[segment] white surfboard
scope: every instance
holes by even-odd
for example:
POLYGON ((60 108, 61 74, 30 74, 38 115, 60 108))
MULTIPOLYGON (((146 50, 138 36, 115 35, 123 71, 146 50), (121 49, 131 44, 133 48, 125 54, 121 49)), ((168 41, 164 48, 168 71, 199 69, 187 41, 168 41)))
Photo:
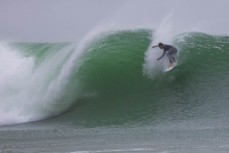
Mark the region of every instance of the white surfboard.
POLYGON ((168 66, 169 67, 165 69, 165 72, 167 72, 171 70, 176 66, 176 62, 173 62, 172 64, 168 66))

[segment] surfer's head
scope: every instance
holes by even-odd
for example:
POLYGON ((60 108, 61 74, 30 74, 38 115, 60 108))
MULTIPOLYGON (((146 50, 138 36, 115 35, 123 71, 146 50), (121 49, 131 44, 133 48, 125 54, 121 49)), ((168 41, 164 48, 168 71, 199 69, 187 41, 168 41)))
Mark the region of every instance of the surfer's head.
POLYGON ((160 49, 161 48, 162 50, 163 46, 163 43, 160 42, 158 45, 160 49))

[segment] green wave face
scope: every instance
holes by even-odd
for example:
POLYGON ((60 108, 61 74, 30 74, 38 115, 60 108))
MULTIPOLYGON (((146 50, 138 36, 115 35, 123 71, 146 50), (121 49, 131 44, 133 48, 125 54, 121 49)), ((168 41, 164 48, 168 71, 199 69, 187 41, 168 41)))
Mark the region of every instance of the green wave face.
POLYGON ((225 36, 214 36, 201 33, 189 33, 178 35, 174 40, 174 45, 179 49, 178 66, 168 73, 164 73, 161 69, 152 74, 154 77, 144 75, 145 53, 150 46, 152 39, 151 31, 145 30, 139 30, 137 31, 124 31, 111 34, 101 39, 97 40, 88 47, 88 53, 83 57, 84 63, 77 73, 78 78, 82 84, 82 89, 91 95, 83 107, 78 107, 66 117, 78 125, 79 123, 96 126, 111 124, 123 124, 134 123, 145 124, 157 122, 188 119, 215 118, 226 113, 228 108, 227 103, 229 97, 227 93, 229 88, 228 83, 228 76, 229 64, 228 60, 229 54, 229 37, 225 36))
MULTIPOLYGON (((178 61, 178 66, 165 74, 158 65, 156 70, 150 76, 145 74, 146 51, 151 51, 151 42, 153 41, 152 30, 142 29, 139 30, 128 31, 130 30, 106 33, 101 37, 95 39, 83 48, 84 53, 76 58, 77 47, 69 43, 53 44, 17 43, 11 45, 19 50, 25 58, 33 58, 31 72, 24 78, 25 86, 16 92, 16 98, 19 98, 20 110, 29 117, 24 119, 13 120, 10 124, 21 122, 25 122, 42 119, 57 115, 61 115, 56 119, 63 122, 70 122, 76 125, 89 126, 122 125, 131 124, 151 124, 165 121, 190 120, 212 119, 219 118, 227 120, 224 116, 228 115, 229 85, 229 70, 229 36, 217 36, 200 33, 188 33, 177 35, 174 39, 173 45, 178 48, 179 52, 178 61), (22 99, 24 95, 32 95, 27 99, 22 99), (27 106, 31 107, 29 112, 25 112, 27 106), (36 79, 26 79, 31 77, 36 79)), ((10 100, 11 104, 4 104, 4 108, 9 108, 15 103, 10 100)), ((8 96, 12 96, 11 92, 8 96)))

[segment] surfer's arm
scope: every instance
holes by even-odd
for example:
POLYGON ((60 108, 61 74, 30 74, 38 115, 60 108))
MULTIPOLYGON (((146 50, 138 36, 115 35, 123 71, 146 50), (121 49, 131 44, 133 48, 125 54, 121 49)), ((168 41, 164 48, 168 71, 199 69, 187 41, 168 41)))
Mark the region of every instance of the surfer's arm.
POLYGON ((160 46, 156 45, 151 48, 159 47, 160 46))
POLYGON ((164 51, 161 57, 160 57, 156 60, 159 60, 164 57, 164 56, 166 52, 167 51, 164 51))

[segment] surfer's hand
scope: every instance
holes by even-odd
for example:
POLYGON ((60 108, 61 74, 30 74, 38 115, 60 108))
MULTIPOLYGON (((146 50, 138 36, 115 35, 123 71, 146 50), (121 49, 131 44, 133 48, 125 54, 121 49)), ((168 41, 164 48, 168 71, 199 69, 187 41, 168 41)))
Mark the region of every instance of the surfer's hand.
POLYGON ((155 46, 151 47, 154 48, 155 48, 155 46))
POLYGON ((157 61, 161 59, 159 58, 158 58, 157 61))

